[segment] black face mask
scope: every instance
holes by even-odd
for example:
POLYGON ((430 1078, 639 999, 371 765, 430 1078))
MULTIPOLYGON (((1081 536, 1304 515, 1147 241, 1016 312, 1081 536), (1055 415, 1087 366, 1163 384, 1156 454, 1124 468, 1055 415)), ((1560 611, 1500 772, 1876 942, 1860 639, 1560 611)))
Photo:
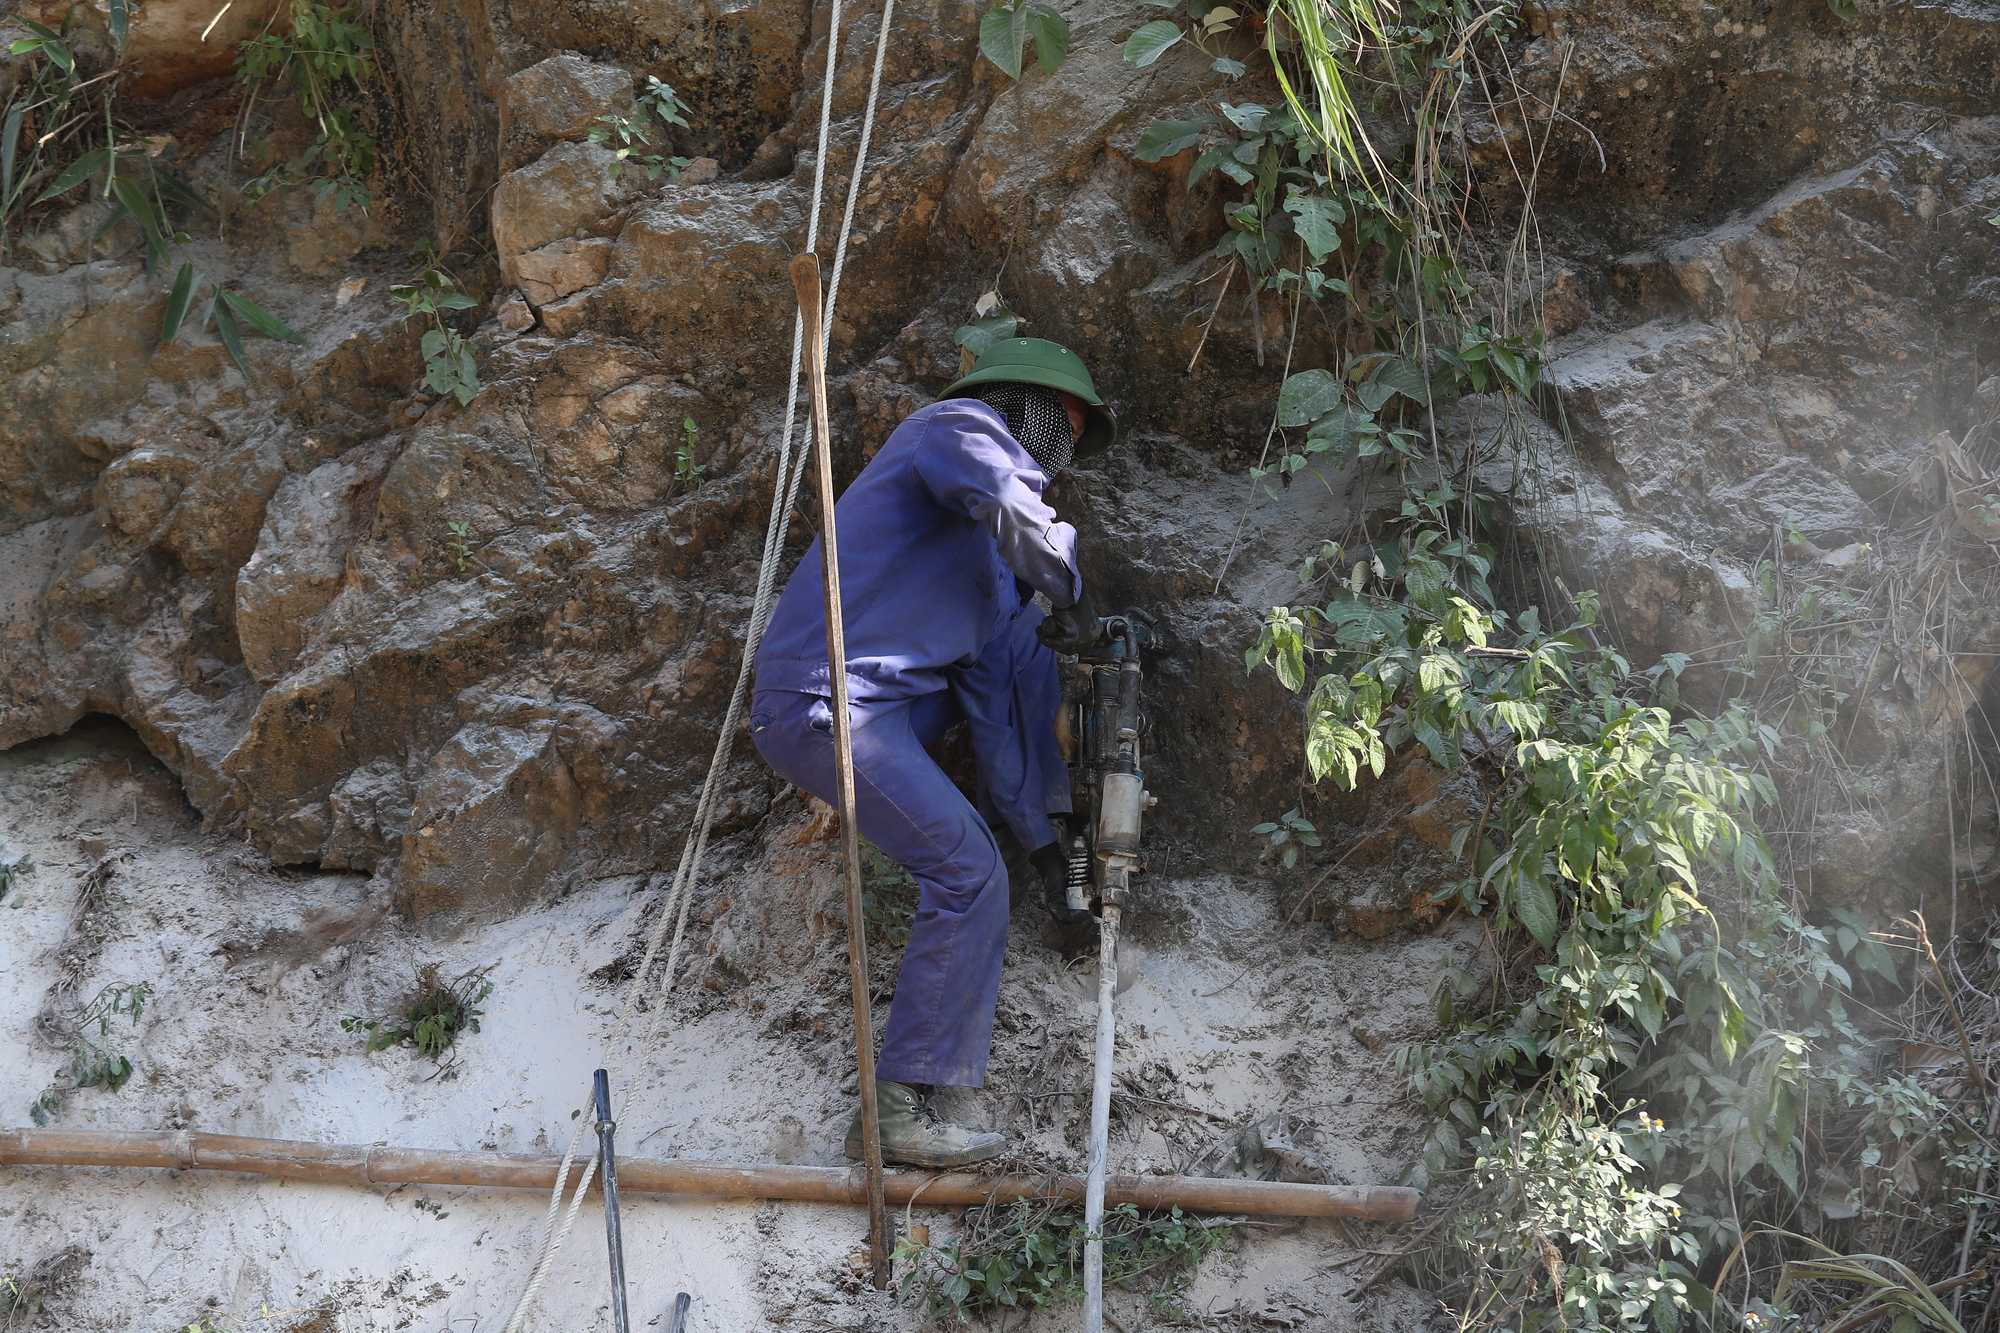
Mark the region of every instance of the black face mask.
POLYGON ((991 406, 1003 416, 1010 432, 1022 449, 1052 477, 1070 465, 1075 453, 1075 438, 1068 411, 1057 392, 1046 387, 1015 382, 999 382, 979 386, 973 396, 991 406))

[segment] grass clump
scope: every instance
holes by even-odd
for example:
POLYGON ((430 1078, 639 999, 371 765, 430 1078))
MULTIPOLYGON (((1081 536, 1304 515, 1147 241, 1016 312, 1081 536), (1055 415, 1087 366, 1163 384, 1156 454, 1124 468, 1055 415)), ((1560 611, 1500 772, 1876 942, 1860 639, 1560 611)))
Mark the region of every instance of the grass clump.
POLYGON ((367 1053, 407 1045, 440 1066, 435 1076, 446 1082, 457 1078, 460 1066, 454 1047, 461 1034, 480 1032, 481 1004, 494 992, 495 984, 488 976, 492 965, 470 970, 446 982, 437 964, 427 964, 418 971, 414 989, 402 1012, 392 1017, 372 1019, 351 1015, 340 1020, 343 1031, 363 1035, 367 1053))
POLYGON ((148 993, 144 983, 118 983, 106 986, 72 1021, 61 1025, 68 1044, 70 1067, 44 1088, 28 1106, 35 1125, 45 1127, 67 1110, 69 1092, 99 1086, 115 1093, 123 1089, 136 1070, 132 1060, 110 1043, 114 1019, 124 1015, 135 1028, 143 1016, 148 993))
MULTIPOLYGON (((1081 1299, 1084 1250, 1090 1235, 1080 1214, 1057 1210, 1045 1201, 1023 1199, 1000 1211, 989 1207, 969 1212, 962 1236, 935 1246, 907 1236, 899 1241, 894 1260, 909 1267, 897 1287, 901 1301, 922 1301, 933 1318, 968 1325, 975 1316, 996 1310, 1035 1310, 1081 1299)), ((1126 1290, 1145 1290, 1157 1316, 1175 1320, 1181 1315, 1174 1301, 1192 1279, 1201 1258, 1223 1245, 1233 1222, 1203 1221, 1178 1210, 1147 1216, 1128 1203, 1106 1211, 1103 1228, 1105 1283, 1126 1290)))

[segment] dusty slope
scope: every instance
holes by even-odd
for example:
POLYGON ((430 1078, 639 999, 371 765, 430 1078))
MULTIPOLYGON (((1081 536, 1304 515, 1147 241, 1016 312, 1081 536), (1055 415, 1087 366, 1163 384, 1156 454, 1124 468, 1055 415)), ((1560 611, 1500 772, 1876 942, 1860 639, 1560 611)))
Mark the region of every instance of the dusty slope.
MULTIPOLYGON (((62 1057, 36 1042, 31 1021, 70 958, 84 999, 118 980, 148 985, 148 1014, 109 1039, 138 1069, 122 1092, 75 1091, 60 1123, 79 1128, 187 1127, 265 1136, 505 1150, 558 1150, 619 995, 607 981, 649 924, 638 880, 601 879, 542 909, 434 941, 385 916, 387 893, 360 875, 275 871, 240 843, 203 833, 170 776, 117 723, 91 718, 70 735, 0 753, 0 828, 38 867, 0 907, 0 1063, 7 1119, 18 1120, 62 1057), (404 1050, 366 1056, 338 1018, 386 1011, 426 960, 454 971, 491 964, 497 987, 453 1081, 404 1050), (111 867, 95 909, 71 929, 70 912, 85 874, 111 867)), ((1137 909, 1119 1071, 1154 1102, 1122 1101, 1116 1164, 1130 1170, 1238 1171, 1242 1127, 1260 1125, 1269 1155, 1249 1169, 1355 1181, 1390 1179, 1408 1154, 1411 1122, 1385 1064, 1392 1045, 1424 1029, 1428 980, 1455 943, 1422 935, 1391 944, 1336 943, 1315 923, 1278 932, 1278 895, 1254 881, 1163 877, 1137 909)), ((269 1306, 280 1329, 495 1328, 535 1251, 542 1199, 465 1190, 366 1191, 206 1176, 30 1170, 0 1178, 0 1273, 57 1272, 38 1329, 167 1330, 211 1312, 233 1329, 269 1306)), ((761 980, 721 991, 697 984, 675 998, 669 1039, 650 1061, 628 1051, 618 1069, 633 1089, 621 1132, 634 1152, 718 1160, 834 1164, 847 1109, 843 940, 814 917, 837 889, 831 857, 794 796, 759 836, 727 847, 703 913, 730 923, 707 938, 761 980)), ((825 1207, 633 1200, 627 1228, 643 1323, 684 1287, 696 1294, 694 1329, 913 1328, 922 1321, 861 1288, 848 1265, 863 1235, 859 1212, 825 1207)), ((1065 969, 1024 909, 1010 944, 992 1091, 969 1108, 1023 1135, 1025 1157, 1075 1166, 1080 1116, 1074 1100, 1046 1095, 1081 1085, 1096 982, 1088 969, 1065 969)), ((1422 1322, 1425 1300, 1391 1283, 1354 1308, 1342 1295, 1372 1264, 1333 1223, 1258 1230, 1207 1263, 1185 1304, 1217 1327, 1408 1330, 1422 1322)), ((607 1328, 597 1218, 587 1215, 554 1278, 542 1328, 607 1328)), ((1138 1296, 1119 1296, 1112 1310, 1127 1330, 1146 1325, 1138 1296)), ((950 1217, 918 1207, 943 1239, 950 1217)), ((1072 1311, 1037 1326, 1068 1327, 1072 1311)))

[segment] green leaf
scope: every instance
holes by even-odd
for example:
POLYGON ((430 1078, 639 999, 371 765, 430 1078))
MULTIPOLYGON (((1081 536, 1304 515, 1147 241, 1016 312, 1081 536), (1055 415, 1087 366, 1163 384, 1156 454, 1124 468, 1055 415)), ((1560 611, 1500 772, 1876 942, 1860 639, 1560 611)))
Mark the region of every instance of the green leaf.
POLYGON ((217 213, 214 204, 175 173, 155 166, 153 170, 153 178, 161 193, 169 198, 197 207, 211 214, 217 213))
POLYGON ((1247 66, 1241 61, 1227 57, 1218 57, 1211 63, 1211 69, 1215 72, 1223 74, 1232 80, 1242 77, 1246 72, 1247 66))
POLYGON ((64 169, 49 186, 34 201, 39 203, 63 194, 110 165, 112 160, 111 149, 99 148, 81 156, 64 169))
POLYGON ((1379 433, 1371 414, 1351 405, 1344 405, 1326 415, 1313 426, 1308 435, 1309 442, 1323 442, 1321 448, 1341 451, 1348 449, 1358 438, 1379 433))
POLYGON ((13 197, 18 145, 26 103, 16 103, 9 111, 0 127, 0 212, 4 210, 13 197))
POLYGON ((1301 644, 1294 634, 1289 640, 1280 642, 1273 665, 1280 682, 1289 690, 1296 692, 1302 688, 1305 680, 1305 672, 1301 644))
POLYGON ((1369 411, 1377 411, 1393 396, 1398 393, 1422 403, 1426 395, 1426 381, 1420 367, 1405 358, 1390 356, 1380 360, 1367 381, 1359 387, 1358 396, 1369 411))
MULTIPOLYGON (((1223 102, 1218 104, 1229 121, 1245 135, 1258 135, 1269 115, 1269 109, 1260 104, 1247 103, 1236 106, 1223 102)), ((1250 160, 1255 160, 1254 150, 1250 160)))
POLYGON ((122 54, 128 42, 130 19, 130 0, 109 0, 109 19, 111 34, 118 52, 122 54))
POLYGON ((1018 318, 1002 307, 968 325, 959 327, 954 333, 954 343, 969 351, 976 358, 985 354, 996 342, 1015 336, 1019 323, 1018 318))
POLYGON ((1653 1307, 1653 1320, 1661 1333, 1681 1333, 1682 1325, 1680 1311, 1670 1291, 1663 1288, 1655 1295, 1653 1307))
POLYGON ((228 353, 246 380, 252 379, 253 375, 244 350, 241 332, 222 292, 218 290, 216 297, 211 306, 218 334, 228 353))
POLYGON ((174 342, 182 326, 192 298, 197 277, 196 271, 191 262, 185 262, 181 265, 169 295, 161 332, 161 341, 169 345, 174 342))
POLYGON ((23 54, 38 47, 49 60, 67 74, 74 72, 74 59, 63 36, 57 32, 38 22, 16 14, 14 20, 30 30, 37 40, 15 42, 11 49, 14 54, 23 54))
POLYGON ((1549 885, 1540 878, 1524 879, 1514 885, 1514 901, 1515 915, 1543 947, 1550 949, 1554 947, 1560 922, 1556 895, 1549 885))
MULTIPOLYGON (((1858 10, 1855 0, 1828 0, 1828 7, 1836 16, 1846 21, 1852 22, 1858 19, 1858 10)), ((1900 1330, 1892 1330, 1892 1333, 1900 1333, 1900 1330)))
POLYGON ((434 331, 441 341, 435 345, 429 341, 432 335, 426 335, 426 349, 436 346, 439 350, 427 360, 426 382, 436 392, 452 394, 463 407, 481 390, 475 360, 469 347, 462 337, 450 331, 434 331))
POLYGON ((1284 205, 1286 211, 1294 216, 1296 229, 1314 264, 1320 263, 1342 245, 1338 228, 1346 219, 1346 210, 1339 201, 1328 197, 1302 194, 1295 189, 1284 205))
POLYGON ((1134 155, 1140 162, 1157 163, 1163 158, 1173 156, 1194 145, 1213 122, 1213 116, 1197 120, 1163 121, 1152 125, 1141 135, 1134 155))
POLYGON ((1027 6, 1023 4, 1013 8, 997 7, 983 16, 980 27, 980 51, 1010 79, 1018 80, 1021 72, 1021 61, 1026 38, 1027 6))
POLYGON ((1150 21, 1139 28, 1127 40, 1123 49, 1123 58, 1139 67, 1149 67, 1167 50, 1182 39, 1183 34, 1179 25, 1169 20, 1161 19, 1150 21))
POLYGON ((274 317, 248 298, 232 292, 222 292, 222 299, 234 313, 246 321, 258 332, 269 338, 305 346, 309 340, 274 317))
POLYGON ((129 176, 118 176, 112 180, 112 190, 119 202, 131 213, 145 235, 149 246, 163 247, 166 242, 164 221, 137 181, 129 176))
POLYGON ((1326 370, 1315 368, 1292 375, 1285 381, 1280 393, 1277 409, 1277 424, 1288 428, 1308 425, 1340 404, 1344 391, 1341 382, 1326 370))
POLYGON ((1046 75, 1054 75, 1065 61, 1070 48, 1071 36, 1069 26, 1055 10, 1046 4, 1035 4, 1028 8, 1026 23, 1029 36, 1034 40, 1037 60, 1046 75))
POLYGON ((1187 184, 1191 187, 1211 170, 1226 163, 1233 167, 1234 163, 1229 161, 1235 145, 1226 143, 1212 147, 1201 154, 1189 174, 1187 184))

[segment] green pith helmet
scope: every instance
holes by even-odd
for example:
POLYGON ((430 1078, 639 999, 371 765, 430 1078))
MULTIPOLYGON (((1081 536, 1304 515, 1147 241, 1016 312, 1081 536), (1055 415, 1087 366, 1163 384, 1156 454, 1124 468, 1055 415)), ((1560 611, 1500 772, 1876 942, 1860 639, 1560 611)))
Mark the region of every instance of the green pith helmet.
POLYGON ((1073 394, 1089 406, 1083 434, 1075 450, 1077 461, 1108 451, 1115 439, 1117 426, 1114 414, 1104 405, 1082 360, 1067 348, 1046 339, 1009 338, 997 342, 975 361, 972 371, 946 389, 941 398, 969 397, 975 387, 986 383, 1009 382, 1033 384, 1073 394))

